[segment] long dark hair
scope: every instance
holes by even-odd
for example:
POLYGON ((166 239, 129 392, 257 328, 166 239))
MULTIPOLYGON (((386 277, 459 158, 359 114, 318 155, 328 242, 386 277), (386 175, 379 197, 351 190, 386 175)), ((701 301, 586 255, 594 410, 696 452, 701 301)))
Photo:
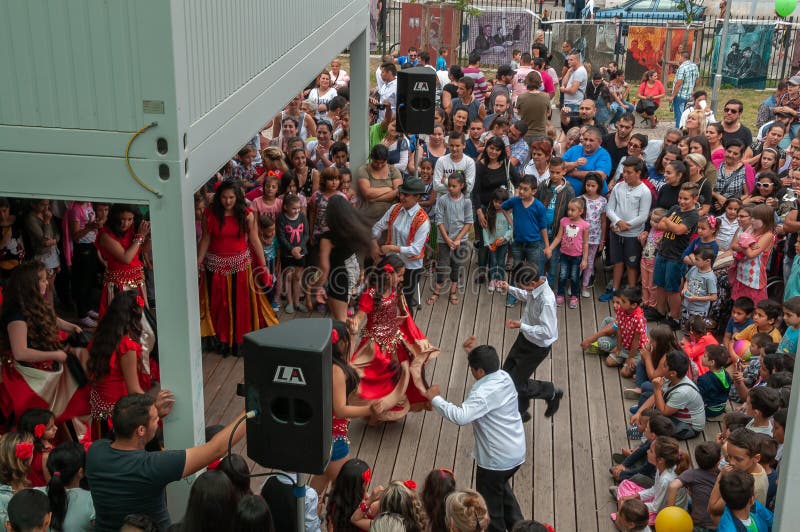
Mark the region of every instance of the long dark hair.
POLYGON ((219 222, 221 229, 224 224, 225 218, 225 210, 221 202, 221 197, 222 193, 228 190, 232 190, 235 195, 236 201, 233 207, 233 215, 237 222, 239 227, 239 235, 244 234, 247 230, 247 211, 244 194, 240 184, 233 180, 228 180, 221 183, 214 196, 211 207, 212 212, 219 222))
POLYGON ((183 522, 180 530, 187 532, 227 532, 232 530, 232 523, 231 516, 235 515, 238 504, 238 497, 236 491, 227 475, 221 471, 211 470, 204 473, 198 477, 192 485, 183 522))
POLYGON ((239 501, 234 519, 234 524, 233 528, 234 532, 275 532, 272 516, 269 506, 261 496, 255 495, 246 495, 239 501))
MULTIPOLYGON (((3 308, 4 312, 11 314, 22 314, 27 326, 27 338, 29 346, 44 351, 57 350, 63 348, 57 338, 56 316, 53 309, 42 296, 39 290, 39 274, 46 270, 42 263, 36 260, 20 264, 12 272, 4 291, 3 308)), ((7 342, 7 333, 3 331, 3 338, 7 342)))
POLYGON ((702 148, 702 154, 708 163, 711 161, 711 153, 710 146, 708 140, 703 134, 689 137, 689 144, 691 149, 691 143, 699 144, 702 148))
POLYGON ((479 161, 488 166, 489 162, 488 152, 487 152, 486 148, 491 145, 500 150, 500 153, 498 157, 498 161, 502 166, 505 162, 507 157, 506 155, 505 144, 502 138, 497 136, 494 136, 486 140, 486 145, 483 152, 479 155, 479 161))
POLYGON ((332 330, 339 336, 339 342, 332 343, 332 358, 333 364, 339 366, 345 375, 346 381, 346 395, 349 396, 357 387, 360 379, 355 369, 348 363, 350 347, 350 335, 348 331, 346 323, 334 319, 332 326, 332 330), (345 343, 345 348, 340 348, 339 343, 345 343))
POLYGON ((52 514, 52 519, 50 525, 51 529, 59 531, 64 530, 64 522, 68 509, 68 496, 65 487, 73 482, 79 473, 85 466, 85 453, 83 445, 76 442, 64 442, 52 451, 49 455, 46 466, 51 476, 48 485, 47 495, 50 501, 50 506, 52 514))
POLYGON ((430 523, 430 528, 432 532, 447 531, 445 504, 446 497, 456 489, 456 482, 452 471, 441 469, 434 469, 427 476, 424 483, 421 494, 421 498, 426 512, 429 517, 430 523))
POLYGON ((216 469, 226 474, 231 481, 239 497, 251 494, 249 469, 246 462, 243 457, 237 454, 223 457, 216 469))
POLYGON ((333 485, 327 507, 327 514, 333 525, 333 529, 337 532, 356 532, 360 530, 351 523, 351 517, 364 497, 367 487, 363 477, 365 472, 371 468, 362 460, 355 458, 344 463, 333 485))
POLYGON ((682 154, 680 148, 674 145, 664 145, 661 152, 656 160, 654 164, 654 171, 662 176, 664 173, 665 167, 663 163, 664 156, 668 153, 672 153, 677 156, 678 161, 682 160, 682 154))
POLYGON ((339 245, 346 242, 357 252, 367 252, 372 244, 371 228, 361 212, 355 209, 343 195, 335 194, 329 199, 325 214, 328 227, 334 245, 339 245))
POLYGON ((36 436, 36 425, 42 425, 47 426, 51 421, 55 422, 56 418, 55 414, 51 411, 47 409, 37 408, 31 408, 23 413, 19 418, 17 425, 18 432, 24 435, 30 435, 33 439, 34 447, 36 451, 41 452, 44 450, 44 443, 42 437, 36 436))
POLYGON ((142 220, 141 211, 133 205, 125 204, 113 204, 109 211, 107 225, 109 229, 116 237, 120 238, 125 235, 125 231, 122 231, 120 218, 123 213, 132 213, 134 217, 132 228, 135 232, 142 220))
MULTIPOLYGON (((118 348, 121 339, 127 334, 133 341, 139 341, 142 333, 142 306, 138 304, 139 293, 135 290, 127 290, 117 294, 111 302, 99 323, 89 351, 89 357, 87 367, 93 379, 97 380, 107 375, 110 370, 110 361, 113 354, 118 348)), ((120 357, 125 353, 119 353, 120 357)))
MULTIPOLYGON (((490 233, 494 233, 496 226, 497 212, 494 207, 494 200, 506 201, 509 197, 509 193, 505 188, 501 187, 496 189, 492 194, 491 199, 487 208, 487 227, 490 233)), ((484 243, 488 245, 490 243, 484 243)))
POLYGON ((681 349, 677 341, 675 334, 669 326, 664 324, 660 324, 652 328, 649 333, 652 347, 651 350, 651 358, 654 367, 657 367, 663 356, 672 351, 681 349))

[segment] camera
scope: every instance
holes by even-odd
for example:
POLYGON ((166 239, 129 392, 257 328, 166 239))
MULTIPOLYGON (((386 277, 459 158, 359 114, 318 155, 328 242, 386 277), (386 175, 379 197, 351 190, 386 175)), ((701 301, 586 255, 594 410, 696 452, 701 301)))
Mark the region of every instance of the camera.
POLYGON ((384 110, 386 109, 386 105, 381 103, 377 104, 376 105, 376 109, 380 110, 384 110))

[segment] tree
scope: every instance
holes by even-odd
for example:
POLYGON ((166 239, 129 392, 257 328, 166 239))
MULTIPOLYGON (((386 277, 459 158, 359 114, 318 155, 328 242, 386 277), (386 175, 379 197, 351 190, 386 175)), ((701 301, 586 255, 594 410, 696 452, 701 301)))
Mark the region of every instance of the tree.
POLYGON ((676 5, 677 9, 683 12, 686 22, 687 29, 695 20, 695 13, 698 12, 698 8, 703 7, 703 0, 679 0, 676 5))

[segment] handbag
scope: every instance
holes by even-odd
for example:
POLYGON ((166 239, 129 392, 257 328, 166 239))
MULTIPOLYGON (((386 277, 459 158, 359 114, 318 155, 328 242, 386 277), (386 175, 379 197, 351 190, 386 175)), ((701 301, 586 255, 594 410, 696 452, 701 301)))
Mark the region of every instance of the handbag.
POLYGON ((657 107, 655 103, 649 98, 642 98, 637 102, 635 110, 640 114, 652 114, 656 111, 657 107))

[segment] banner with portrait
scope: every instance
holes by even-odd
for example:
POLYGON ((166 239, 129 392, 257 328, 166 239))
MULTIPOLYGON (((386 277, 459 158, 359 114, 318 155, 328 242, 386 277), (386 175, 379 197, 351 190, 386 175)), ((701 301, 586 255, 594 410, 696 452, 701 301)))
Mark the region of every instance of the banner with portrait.
POLYGON ((714 50, 712 58, 712 72, 716 73, 720 50, 722 50, 722 82, 741 88, 764 89, 771 51, 774 28, 766 25, 756 25, 737 23, 730 23, 725 44, 721 46, 721 27, 717 32, 714 43, 714 50))
POLYGON ((617 38, 617 26, 613 24, 559 24, 553 26, 551 39, 552 65, 558 73, 565 64, 566 57, 562 51, 564 42, 569 42, 572 49, 580 52, 583 59, 591 63, 593 71, 598 71, 601 67, 605 67, 614 60, 614 51, 617 38))
POLYGON ((479 16, 473 16, 469 18, 467 42, 467 49, 469 53, 474 51, 480 53, 482 65, 498 65, 509 64, 512 59, 512 51, 516 49, 521 51, 530 53, 532 41, 533 13, 526 11, 503 10, 505 11, 485 11, 479 16))
POLYGON ((692 53, 695 40, 695 30, 687 30, 683 28, 669 28, 648 26, 634 27, 629 28, 625 67, 625 76, 627 80, 636 81, 641 81, 646 71, 655 70, 663 77, 662 82, 666 84, 672 82, 678 67, 682 62, 681 54, 685 49, 692 53), (668 67, 665 72, 663 68, 665 60, 668 67))

